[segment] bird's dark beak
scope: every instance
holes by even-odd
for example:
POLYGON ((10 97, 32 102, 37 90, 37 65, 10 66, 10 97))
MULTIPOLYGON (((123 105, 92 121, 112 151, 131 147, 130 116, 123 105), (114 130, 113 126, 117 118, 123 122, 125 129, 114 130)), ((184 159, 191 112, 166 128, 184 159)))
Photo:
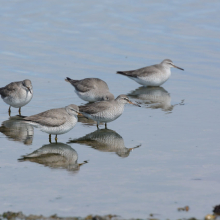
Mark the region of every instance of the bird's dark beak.
POLYGON ((79 167, 89 162, 87 161, 83 161, 85 162, 79 164, 78 163, 79 167))
POLYGON ((27 88, 30 92, 32 94, 30 87, 27 87, 27 88))
POLYGON ((184 69, 174 65, 175 64, 171 64, 172 66, 176 68, 184 71, 184 69))
POLYGON ((141 106, 137 104, 130 101, 129 100, 129 104, 132 104, 136 106, 141 107, 141 106))
POLYGON ((127 149, 130 151, 132 151, 136 148, 138 148, 142 145, 141 144, 135 147, 127 149))

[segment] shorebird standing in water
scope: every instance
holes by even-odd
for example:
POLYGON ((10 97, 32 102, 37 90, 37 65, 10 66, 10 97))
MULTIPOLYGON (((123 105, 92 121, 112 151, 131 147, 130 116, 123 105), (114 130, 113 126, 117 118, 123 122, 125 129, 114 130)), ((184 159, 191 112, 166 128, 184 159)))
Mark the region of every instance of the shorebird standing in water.
POLYGON ((159 86, 166 82, 169 78, 171 76, 171 72, 170 68, 173 67, 177 68, 181 70, 185 70, 173 64, 173 62, 169 59, 164 59, 160 64, 156 64, 151 66, 149 66, 135 70, 127 71, 118 71, 117 74, 120 74, 126 76, 140 84, 144 86, 159 86))
POLYGON ((65 81, 70 83, 73 87, 74 86, 76 94, 82 99, 89 102, 104 101, 112 100, 114 99, 114 95, 109 92, 109 89, 107 84, 103 80, 96 78, 87 78, 80 80, 74 80, 67 77, 65 80, 65 81))
POLYGON ((25 80, 16 82, 13 82, 9 84, 4 87, 0 88, 0 95, 4 102, 10 106, 8 111, 10 117, 11 109, 10 111, 11 106, 15 108, 19 108, 19 114, 21 114, 21 107, 22 107, 30 102, 33 96, 33 90, 31 81, 28 79, 25 80))
POLYGON ((107 130, 107 123, 115 120, 120 116, 121 116, 124 110, 124 105, 129 103, 140 107, 140 106, 130 101, 126 95, 119 95, 115 100, 107 101, 103 101, 92 103, 87 103, 89 104, 83 106, 79 106, 79 110, 84 116, 93 120, 97 122, 97 127, 99 130, 99 124, 100 122, 104 122, 105 123, 105 127, 107 130))
POLYGON ((66 106, 65 108, 51 109, 47 111, 38 114, 23 118, 24 120, 25 121, 40 129, 40 130, 49 134, 49 140, 51 143, 51 134, 52 134, 56 135, 55 139, 57 142, 57 135, 66 133, 72 129, 76 124, 78 120, 77 114, 78 115, 80 115, 78 106, 77 106, 73 104, 66 106))

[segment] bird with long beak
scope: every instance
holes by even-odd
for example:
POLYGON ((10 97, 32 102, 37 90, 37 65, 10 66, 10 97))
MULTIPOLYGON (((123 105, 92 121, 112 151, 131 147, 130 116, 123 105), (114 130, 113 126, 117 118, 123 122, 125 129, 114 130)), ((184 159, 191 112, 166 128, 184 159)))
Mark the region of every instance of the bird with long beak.
POLYGON ((72 104, 63 108, 51 109, 41 113, 27 117, 23 117, 23 120, 28 123, 40 129, 40 130, 49 134, 49 142, 51 142, 51 134, 52 134, 56 135, 55 140, 56 142, 57 140, 57 135, 63 134, 66 133, 72 129, 76 124, 78 120, 78 115, 82 115, 79 111, 79 107, 73 104, 72 104))
POLYGON ((97 122, 97 129, 99 129, 99 123, 103 122, 105 123, 105 127, 107 130, 107 123, 115 120, 120 116, 121 116, 124 110, 124 105, 129 103, 130 104, 141 107, 139 105, 134 103, 130 101, 126 95, 119 95, 116 99, 108 101, 102 101, 93 103, 89 103, 83 106, 79 106, 79 110, 84 116, 93 120, 97 122))
POLYGON ((171 76, 171 72, 170 68, 173 67, 181 70, 185 70, 173 64, 173 62, 169 59, 165 59, 159 64, 157 64, 149 66, 135 70, 125 71, 118 71, 117 74, 120 74, 126 76, 140 84, 144 86, 159 86, 166 82, 169 78, 171 76))
POLYGON ((25 80, 16 82, 13 82, 9 84, 4 87, 0 88, 0 93, 1 97, 5 103, 9 105, 9 109, 8 111, 10 117, 11 109, 10 111, 11 106, 15 108, 19 108, 19 114, 21 114, 21 108, 30 102, 33 96, 33 89, 31 81, 28 79, 25 80))

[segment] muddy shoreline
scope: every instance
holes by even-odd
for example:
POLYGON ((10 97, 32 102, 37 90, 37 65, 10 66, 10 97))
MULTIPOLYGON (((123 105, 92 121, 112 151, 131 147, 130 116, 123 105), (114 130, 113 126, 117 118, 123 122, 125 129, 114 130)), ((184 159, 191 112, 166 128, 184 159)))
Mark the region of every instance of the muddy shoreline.
MULTIPOLYGON (((12 212, 8 211, 1 214, 0 215, 0 220, 7 219, 13 220, 17 219, 28 220, 69 220, 126 220, 126 219, 120 216, 116 215, 111 215, 111 214, 103 216, 97 215, 89 215, 85 217, 62 217, 58 216, 55 214, 48 217, 41 215, 36 215, 30 214, 32 215, 26 215, 21 212, 12 212)), ((217 218, 218 217, 214 214, 209 214, 203 217, 206 220, 212 220, 217 218)), ((155 217, 152 215, 151 215, 147 218, 145 219, 150 220, 159 220, 160 218, 155 217)), ((177 220, 197 220, 197 218, 192 217, 187 219, 185 218, 180 218, 177 220)), ((129 220, 141 220, 138 218, 133 218, 129 220)))

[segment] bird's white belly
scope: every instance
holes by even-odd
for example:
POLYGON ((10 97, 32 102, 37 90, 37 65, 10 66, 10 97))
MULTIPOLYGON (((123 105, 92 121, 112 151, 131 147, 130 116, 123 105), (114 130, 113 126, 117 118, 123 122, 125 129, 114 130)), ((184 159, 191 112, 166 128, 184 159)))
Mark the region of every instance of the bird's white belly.
POLYGON ((103 122, 107 123, 115 120, 119 117, 120 117, 124 110, 124 106, 119 106, 121 107, 116 106, 116 107, 109 109, 105 111, 90 115, 89 114, 83 113, 85 116, 95 121, 99 122, 103 122))
POLYGON ((128 77, 140 84, 144 86, 159 86, 166 82, 169 78, 171 74, 171 73, 172 72, 168 71, 164 74, 157 74, 149 76, 134 78, 136 77, 128 77))
POLYGON ((13 107, 18 108, 19 108, 25 105, 30 102, 33 96, 33 94, 31 94, 28 90, 28 92, 24 90, 22 93, 22 95, 18 96, 13 96, 15 97, 8 96, 3 99, 4 102, 13 107))
POLYGON ((85 92, 83 93, 76 90, 75 89, 76 94, 82 99, 85 101, 92 102, 94 102, 99 101, 99 97, 96 96, 95 92, 91 90, 87 92, 85 92))
POLYGON ((54 127, 42 125, 34 122, 29 122, 29 121, 27 122, 31 124, 35 127, 39 128, 40 130, 49 134, 52 134, 57 135, 66 133, 72 129, 75 125, 77 122, 77 120, 74 116, 74 118, 68 121, 62 125, 54 127))

